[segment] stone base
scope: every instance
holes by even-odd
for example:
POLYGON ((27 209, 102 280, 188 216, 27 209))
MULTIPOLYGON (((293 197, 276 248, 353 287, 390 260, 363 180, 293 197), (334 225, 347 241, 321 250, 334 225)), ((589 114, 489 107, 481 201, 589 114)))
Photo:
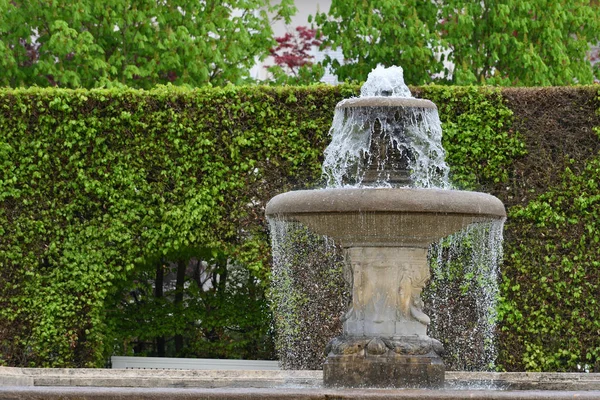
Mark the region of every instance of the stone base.
POLYGON ((329 356, 324 365, 324 386, 329 387, 344 387, 353 388, 366 387, 389 388, 438 388, 443 387, 445 370, 442 359, 437 356, 398 356, 390 357, 380 356, 363 358, 348 356, 329 356))
POLYGON ((328 356, 324 365, 324 383, 326 387, 336 387, 423 388, 438 388, 444 385, 445 369, 441 356, 443 352, 443 347, 440 342, 426 336, 413 335, 390 338, 376 337, 362 337, 342 336, 333 339, 326 348, 328 356))

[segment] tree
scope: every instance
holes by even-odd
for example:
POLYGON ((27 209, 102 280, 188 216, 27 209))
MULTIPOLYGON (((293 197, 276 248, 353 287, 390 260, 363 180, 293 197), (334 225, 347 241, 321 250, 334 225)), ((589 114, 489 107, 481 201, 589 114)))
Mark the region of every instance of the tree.
POLYGON ((389 65, 399 65, 403 67, 406 81, 415 84, 422 84, 431 81, 431 75, 441 70, 442 65, 436 58, 435 49, 440 45, 440 37, 434 30, 438 12, 437 5, 431 1, 415 0, 398 1, 392 0, 366 0, 358 2, 350 2, 342 0, 332 0, 329 14, 319 13, 313 19, 323 37, 323 46, 342 49, 346 62, 342 63, 326 55, 325 64, 331 66, 340 80, 354 79, 363 81, 369 72, 379 64, 389 65))
POLYGON ((178 0, 140 0, 133 2, 118 0, 75 0, 67 2, 52 0, 42 2, 30 0, 0 0, 0 69, 0 85, 13 87, 33 85, 89 88, 119 84, 142 88, 168 83, 196 86, 207 84, 220 85, 228 82, 237 83, 243 80, 257 59, 265 59, 274 43, 269 14, 288 20, 294 9, 292 0, 284 0, 272 7, 267 0, 186 1, 178 0))
POLYGON ((321 45, 321 41, 316 35, 316 30, 303 26, 297 26, 295 34, 288 32, 283 36, 275 38, 277 45, 269 50, 276 65, 266 67, 272 75, 272 83, 277 84, 308 84, 319 82, 323 76, 325 71, 322 65, 318 63, 314 64, 314 57, 311 53, 312 47, 317 47, 321 45))
POLYGON ((274 346, 270 333, 272 316, 269 312, 264 288, 250 271, 234 259, 218 249, 194 248, 170 255, 174 261, 163 258, 153 264, 137 266, 131 273, 130 279, 117 283, 117 288, 107 302, 109 334, 115 344, 111 349, 116 355, 139 355, 168 357, 268 359, 275 357, 274 346))
POLYGON ((597 43, 600 38, 600 7, 589 0, 487 0, 477 1, 455 0, 416 1, 366 0, 358 5, 348 4, 340 0, 333 0, 329 16, 322 13, 315 15, 315 22, 324 36, 323 44, 342 48, 346 62, 344 66, 331 59, 326 61, 342 79, 364 79, 370 69, 377 65, 400 65, 404 68, 406 81, 411 84, 429 83, 435 77, 438 81, 455 84, 496 84, 525 86, 530 85, 565 85, 577 83, 590 83, 594 80, 592 67, 587 54, 590 43, 597 43))
POLYGON ((276 65, 287 67, 290 72, 294 75, 298 75, 298 69, 303 66, 312 64, 313 57, 310 53, 313 46, 321 46, 321 41, 316 38, 316 31, 305 26, 297 26, 295 34, 288 32, 282 37, 275 38, 278 45, 270 50, 270 52, 274 59, 276 65))
POLYGON ((524 86, 549 85, 565 85, 593 82, 593 70, 587 55, 592 42, 597 42, 600 37, 600 7, 587 0, 565 0, 559 1, 537 0, 515 0, 470 2, 462 0, 445 0, 442 12, 441 31, 447 42, 450 53, 449 60, 456 65, 450 82, 462 84, 485 83, 524 86))

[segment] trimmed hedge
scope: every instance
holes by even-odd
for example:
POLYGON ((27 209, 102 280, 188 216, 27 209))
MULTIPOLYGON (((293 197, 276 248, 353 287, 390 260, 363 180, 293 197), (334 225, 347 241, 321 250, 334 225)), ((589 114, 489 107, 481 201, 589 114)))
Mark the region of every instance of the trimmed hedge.
POLYGON ((494 188, 508 207, 508 223, 505 230, 505 256, 500 314, 503 318, 499 341, 501 346, 500 361, 503 367, 512 370, 557 371, 600 371, 600 325, 598 300, 600 296, 600 255, 597 244, 600 227, 598 196, 600 149, 600 99, 598 86, 574 88, 505 89, 503 93, 515 115, 514 128, 521 132, 528 151, 527 157, 519 160, 512 166, 513 176, 505 185, 494 188))
MULTIPOLYGON (((262 305, 269 276, 270 251, 262 207, 277 192, 319 184, 321 158, 336 102, 359 92, 355 85, 292 88, 242 87, 188 90, 165 86, 151 91, 121 90, 80 91, 44 89, 0 90, 0 364, 15 366, 102 366, 112 353, 131 353, 133 344, 153 338, 184 336, 190 345, 179 356, 268 357, 270 350, 260 345, 270 333, 270 322, 262 305), (197 265, 238 266, 246 271, 243 291, 223 292, 253 297, 248 306, 189 294, 214 290, 188 280, 188 298, 199 299, 193 308, 176 301, 181 288, 173 289, 171 306, 131 308, 132 297, 153 297, 139 288, 165 266, 192 262, 197 265), (208 317, 240 315, 246 320, 223 326, 208 317), (204 306, 214 314, 198 314, 187 310, 204 306), (206 341, 206 346, 190 346, 195 341, 206 341), (144 326, 151 327, 142 341, 144 326), (122 322, 133 315, 141 318, 122 322)), ((453 180, 461 187, 489 192, 503 200, 509 209, 502 286, 499 365, 506 370, 560 370, 597 369, 600 352, 597 299, 599 294, 597 236, 599 141, 594 128, 600 126, 598 87, 529 89, 503 89, 429 86, 413 89, 415 95, 432 99, 439 107, 453 180)), ((320 326, 319 336, 328 335, 320 326)))
MULTIPOLYGON (((187 91, 167 86, 148 92, 132 90, 66 90, 36 89, 0 91, 0 237, 0 363, 8 365, 58 367, 101 366, 113 351, 130 351, 136 341, 135 332, 122 332, 123 325, 151 331, 146 336, 182 335, 202 317, 193 315, 171 321, 172 313, 161 305, 154 315, 138 315, 151 309, 128 307, 132 297, 140 290, 140 281, 161 267, 166 272, 169 264, 195 259, 214 264, 217 258, 230 260, 250 271, 257 291, 263 291, 268 278, 269 247, 262 209, 266 199, 301 182, 314 182, 320 173, 319 160, 326 138, 330 111, 340 99, 355 93, 356 87, 317 87, 308 89, 232 88, 187 91), (140 318, 126 324, 122 313, 140 318)), ((241 331, 255 330, 256 335, 249 340, 259 346, 270 329, 269 319, 259 315, 244 326, 213 327, 241 331)), ((205 339, 219 347, 219 334, 206 331, 205 339)), ((239 351, 216 355, 240 358, 239 351)), ((215 355, 213 351, 187 355, 215 355)), ((261 351, 249 349, 247 357, 261 351)), ((151 297, 147 292, 136 296, 151 297)), ((230 337, 232 344, 240 338, 230 337)))

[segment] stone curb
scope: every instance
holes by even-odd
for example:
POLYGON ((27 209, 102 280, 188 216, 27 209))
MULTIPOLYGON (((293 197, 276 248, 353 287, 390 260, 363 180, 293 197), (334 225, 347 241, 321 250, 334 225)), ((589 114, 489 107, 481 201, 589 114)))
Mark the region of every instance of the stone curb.
MULTIPOLYGON (((275 387, 318 388, 322 386, 323 371, 315 371, 263 370, 259 371, 245 370, 185 370, 163 369, 96 369, 24 368, 0 367, 0 386, 36 387, 40 386, 87 387, 160 388, 271 388, 275 387)), ((511 390, 574 390, 579 391, 600 390, 600 374, 572 373, 495 372, 456 372, 448 371, 446 375, 446 388, 471 388, 476 389, 495 388, 511 390)))
POLYGON ((0 367, 0 386, 60 386, 83 387, 120 387, 143 388, 166 388, 185 387, 208 388, 266 388, 276 386, 296 386, 309 387, 320 384, 322 377, 322 371, 291 371, 269 370, 191 370, 153 369, 59 369, 0 367))
MULTIPOLYGON (((14 386, 25 387, 66 387, 151 388, 295 388, 309 389, 322 387, 323 371, 259 370, 185 370, 161 369, 55 369, 0 367, 0 387, 14 386)), ((452 389, 460 388, 475 389, 492 388, 510 390, 530 390, 583 391, 600 390, 600 373, 506 373, 484 372, 457 372, 447 371, 446 376, 446 387, 452 389)))

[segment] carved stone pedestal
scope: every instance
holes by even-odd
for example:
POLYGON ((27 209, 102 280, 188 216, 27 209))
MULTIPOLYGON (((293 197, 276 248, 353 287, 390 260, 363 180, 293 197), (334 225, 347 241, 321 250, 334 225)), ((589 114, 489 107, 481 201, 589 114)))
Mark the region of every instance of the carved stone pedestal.
POLYGON ((420 295, 430 276, 427 261, 427 249, 418 247, 377 247, 351 247, 346 249, 347 277, 352 283, 352 304, 344 319, 344 334, 330 342, 326 349, 327 359, 324 365, 324 385, 331 387, 399 387, 409 388, 426 387, 430 388, 444 386, 443 345, 438 341, 428 337, 426 333, 430 318, 422 312, 423 305, 420 295))

